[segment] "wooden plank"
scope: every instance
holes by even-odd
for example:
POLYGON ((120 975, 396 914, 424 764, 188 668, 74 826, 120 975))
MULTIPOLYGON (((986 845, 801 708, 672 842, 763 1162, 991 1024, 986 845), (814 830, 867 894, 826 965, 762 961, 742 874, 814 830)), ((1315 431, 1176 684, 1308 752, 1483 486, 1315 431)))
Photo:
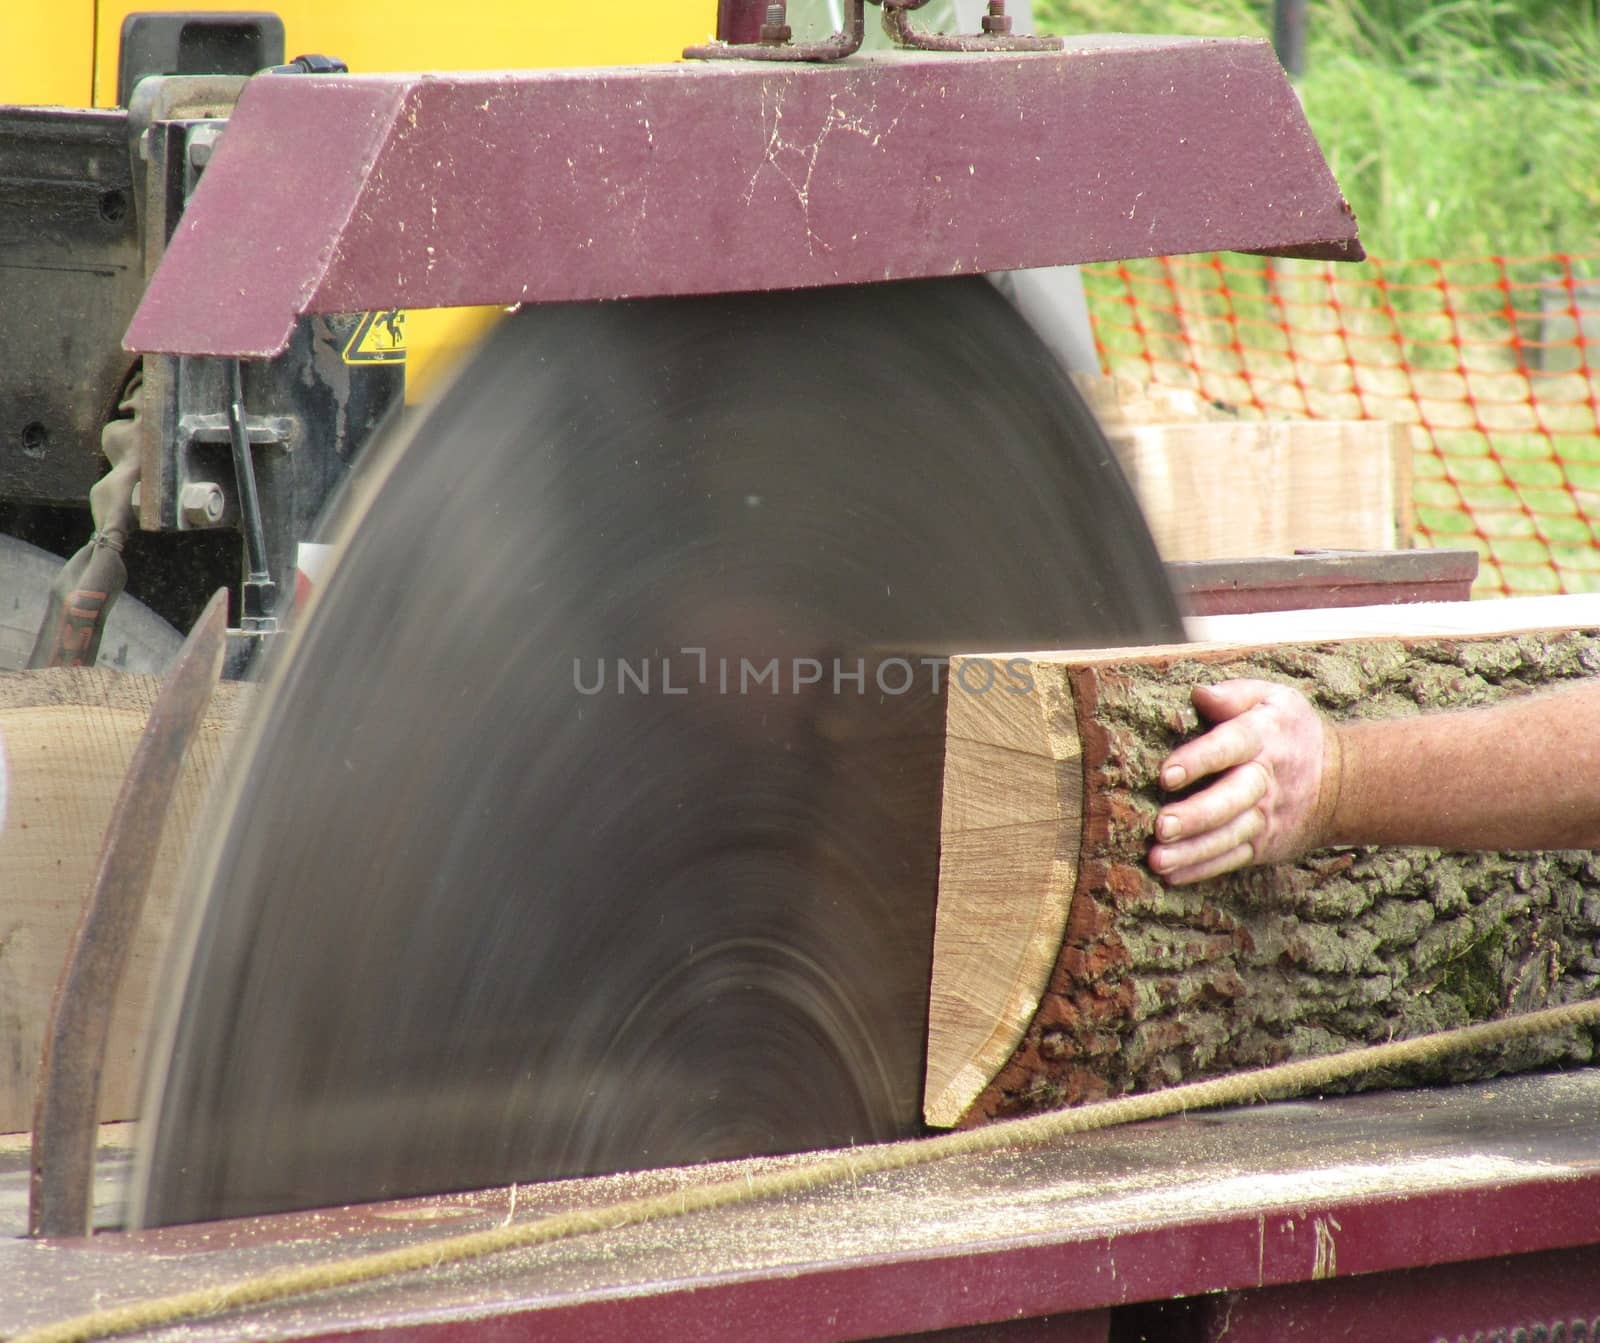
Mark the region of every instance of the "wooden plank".
MULTIPOLYGON (((943 824, 924 1116, 941 1127, 1160 1086, 1594 994, 1600 987, 1600 866, 1590 854, 1456 854, 1433 850, 1341 849, 1183 889, 1167 889, 1142 861, 1161 794, 1154 785, 1158 761, 1198 724, 1188 693, 1195 683, 1248 675, 1296 685, 1329 716, 1397 716, 1484 703, 1600 669, 1600 600, 1451 603, 1453 633, 1332 638, 1323 631, 1360 632, 1361 609, 1223 618, 1241 643, 983 657, 1026 657, 1032 684, 1027 694, 964 695, 954 688, 948 700, 943 824)), ((1553 1059, 1588 1059, 1594 1042, 1568 1038, 1467 1065, 1452 1077, 1553 1059)), ((1416 608, 1371 608, 1378 623, 1416 608)))
POLYGON ((1211 401, 1195 390, 1162 384, 1142 382, 1125 374, 1096 374, 1079 372, 1070 376, 1104 427, 1157 423, 1180 423, 1198 421, 1239 422, 1237 411, 1211 401))
MULTIPOLYGON (((36 1073, 51 999, 92 876, 105 824, 158 687, 156 678, 80 667, 0 674, 0 737, 9 771, 9 801, 0 843, 0 1132, 22 1131, 31 1124, 36 1073)), ((218 775, 228 739, 248 703, 249 687, 225 682, 219 689, 187 760, 174 809, 165 834, 145 918, 117 1004, 102 1092, 102 1116, 108 1120, 133 1119, 142 1064, 140 1035, 171 916, 179 866, 218 775)))
POLYGON ((1141 505, 1161 555, 1171 561, 1287 554, 1298 548, 1378 550, 1410 547, 1413 540, 1410 507, 1410 442, 1405 427, 1378 421, 1249 421, 1140 424, 1108 422, 1106 427, 1113 447, 1141 505))

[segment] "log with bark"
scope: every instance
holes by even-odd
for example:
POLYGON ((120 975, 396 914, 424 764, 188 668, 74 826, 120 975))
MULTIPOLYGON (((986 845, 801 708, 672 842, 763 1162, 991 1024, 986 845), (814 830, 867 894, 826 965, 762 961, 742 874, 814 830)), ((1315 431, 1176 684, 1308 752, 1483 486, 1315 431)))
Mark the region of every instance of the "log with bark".
MULTIPOLYGON (((925 1110, 930 1124, 963 1125, 1239 1071, 1594 996, 1600 989, 1600 859, 1588 852, 1450 854, 1433 849, 1341 848, 1183 888, 1167 888, 1143 863, 1161 794, 1154 784, 1159 760, 1200 726, 1189 699, 1194 683, 1252 676, 1297 686, 1330 718, 1390 717, 1478 705, 1600 671, 1600 635, 1575 628, 1523 632, 1405 637, 1030 655, 1031 691, 949 696, 941 865, 925 1110)), ((1575 1033, 1450 1062, 1413 1077, 1374 1079, 1378 1084, 1453 1080, 1592 1058, 1596 1040, 1575 1033)))
MULTIPOLYGON (((9 783, 0 842, 0 1133, 26 1130, 32 1122, 35 1082, 51 1000, 93 876, 109 814, 160 685, 155 677, 89 668, 0 673, 0 767, 8 767, 9 783)), ((225 681, 217 689, 194 746, 186 757, 174 809, 164 831, 155 878, 115 1011, 102 1088, 102 1118, 110 1120, 134 1118, 142 1063, 141 1034, 172 912, 178 868, 219 771, 227 740, 243 715, 252 687, 225 681)))

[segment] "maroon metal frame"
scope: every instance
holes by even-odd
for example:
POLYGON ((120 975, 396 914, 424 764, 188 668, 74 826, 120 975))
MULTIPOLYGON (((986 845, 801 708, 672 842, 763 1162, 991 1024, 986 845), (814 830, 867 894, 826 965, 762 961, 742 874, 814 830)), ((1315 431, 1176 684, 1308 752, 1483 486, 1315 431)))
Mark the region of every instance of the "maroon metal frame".
POLYGON ((1166 570, 1184 615, 1202 616, 1337 607, 1469 600, 1480 563, 1477 552, 1463 549, 1422 549, 1387 551, 1306 551, 1290 556, 1167 563, 1166 570))
POLYGON ((1505 1257, 1475 1262, 1213 1296, 1188 1312, 1198 1326, 1185 1336, 1195 1343, 1287 1343, 1293 1340, 1370 1339, 1393 1343, 1435 1343, 1439 1339, 1469 1343, 1592 1343, 1600 1334, 1600 1250, 1592 1248, 1505 1257))
POLYGON ((626 69, 434 76, 261 76, 248 85, 127 334, 130 349, 260 358, 280 351, 298 315, 390 308, 576 300, 826 285, 1220 249, 1359 259, 1355 223, 1267 43, 1085 36, 1064 53, 893 54, 810 68, 727 61, 626 69))
MULTIPOLYGON (((250 1336, 324 1343, 403 1338, 409 1343, 589 1343, 593 1340, 759 1338, 768 1343, 830 1343, 959 1329, 980 1340, 1001 1321, 1038 1320, 1022 1339, 1105 1340, 1112 1323, 1162 1313, 1161 1339, 1376 1337, 1391 1343, 1420 1343, 1491 1328, 1600 1317, 1600 1166, 1593 1149, 1600 1074, 1588 1072, 1420 1092, 1383 1093, 1196 1116, 1083 1135, 1035 1149, 951 1160, 789 1200, 617 1231, 272 1309, 251 1318, 250 1336)), ((510 1219, 670 1190, 684 1177, 665 1171, 62 1241, 0 1240, 1 1331, 68 1316, 92 1299, 108 1305, 304 1262, 492 1227, 510 1219)), ((185 1326, 188 1343, 240 1337, 240 1321, 227 1319, 185 1326)))
POLYGON ((733 44, 752 44, 758 41, 767 6, 768 0, 719 0, 716 36, 718 41, 733 44))
MULTIPOLYGON (((854 54, 861 48, 865 33, 864 0, 852 0, 841 28, 823 39, 794 42, 791 27, 786 22, 771 24, 763 22, 756 28, 756 39, 731 45, 720 42, 686 47, 683 53, 685 58, 695 60, 749 60, 784 63, 821 62, 837 61, 854 54)), ((741 14, 740 30, 747 30, 741 14)))
MULTIPOLYGON (((1346 1319, 1369 1292, 1392 1313, 1397 1279, 1383 1277, 1401 1270, 1414 1329, 1349 1335, 1430 1343, 1440 1304, 1454 1298, 1429 1286, 1434 1281, 1515 1281, 1518 1294, 1462 1296, 1479 1319, 1501 1301, 1560 1313, 1600 1307, 1600 1175, 1591 1175, 1390 1198, 1322 1202, 1216 1219, 1202 1218, 1149 1227, 1107 1225, 1097 1233, 994 1243, 938 1254, 883 1252, 777 1271, 644 1282, 624 1288, 551 1292, 534 1272, 505 1257, 474 1277, 399 1278, 359 1300, 325 1300, 271 1310, 266 1336, 303 1343, 341 1343, 402 1337, 409 1343, 591 1343, 619 1339, 759 1338, 769 1343, 814 1343, 910 1335, 1008 1320, 1054 1317, 1063 1338, 1103 1338, 1112 1307, 1227 1292, 1188 1314, 1260 1322, 1241 1338, 1321 1337, 1283 1329, 1285 1324, 1346 1319), (1320 1238, 1331 1225, 1338 1255, 1322 1276, 1338 1277, 1340 1290, 1320 1293, 1314 1282, 1320 1238)), ((94 1242, 56 1242, 45 1296, 60 1296, 52 1314, 64 1316, 92 1297, 136 1296, 295 1261, 357 1247, 389 1218, 451 1206, 446 1198, 96 1238, 94 1242)), ((505 1213, 507 1192, 475 1197, 472 1218, 418 1223, 425 1236, 491 1225, 505 1213)), ((195 1343, 238 1336, 237 1321, 187 1327, 195 1343)))
POLYGON ((948 34, 920 31, 911 20, 911 12, 921 7, 927 0, 879 0, 883 7, 883 22, 885 30, 896 44, 917 50, 959 52, 1060 50, 1064 45, 1064 39, 1053 35, 1013 34, 1009 16, 993 15, 985 21, 984 31, 978 34, 948 34))

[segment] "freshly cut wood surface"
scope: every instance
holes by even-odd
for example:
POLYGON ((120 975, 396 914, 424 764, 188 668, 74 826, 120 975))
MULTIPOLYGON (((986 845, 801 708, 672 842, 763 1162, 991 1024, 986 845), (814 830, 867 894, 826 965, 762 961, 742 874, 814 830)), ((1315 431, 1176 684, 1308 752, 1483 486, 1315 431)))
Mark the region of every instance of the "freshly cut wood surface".
POLYGON ((1058 840, 1074 828, 1081 809, 1081 761, 1073 706, 1053 682, 1022 695, 996 686, 987 694, 967 694, 953 681, 948 706, 940 848, 939 917, 936 923, 924 1115, 931 1124, 952 1125, 1010 1055, 1035 1012, 1054 965, 1076 876, 1076 854, 1058 840))
MULTIPOLYGON (((156 678, 96 669, 53 669, 0 674, 0 743, 9 771, 8 805, 0 835, 0 1132, 22 1131, 31 1125, 36 1073, 51 999, 93 875, 106 822, 159 686, 156 678)), ((226 741, 247 703, 249 687, 222 683, 185 765, 174 812, 167 825, 145 917, 118 1001, 102 1089, 102 1117, 108 1121, 133 1118, 141 1064, 139 1037, 171 912, 177 869, 223 759, 226 741)))
POLYGON ((1177 561, 1282 554, 1301 548, 1377 550, 1409 547, 1413 541, 1409 436, 1405 427, 1381 421, 1217 421, 1158 424, 1119 424, 1113 420, 1105 425, 1113 447, 1141 505, 1162 558, 1177 561))
MULTIPOLYGON (((925 1118, 944 1127, 1156 1087, 1592 995, 1600 989, 1600 861, 1589 853, 1463 855, 1428 849, 1345 848, 1176 890, 1154 879, 1142 861, 1161 794, 1154 785, 1159 759, 1200 725, 1189 700, 1194 683, 1249 675, 1296 685, 1331 717, 1388 717, 1481 704, 1600 670, 1600 601, 1571 598, 1568 627, 1520 602, 1458 603, 1455 624, 1476 623, 1477 633, 1330 639, 1318 634, 1317 613, 1294 613, 1288 643, 1273 643, 1271 619, 1229 618, 1253 632, 1249 644, 1026 654, 1031 690, 963 696, 960 658, 951 665, 940 880, 930 1012, 925 1118)), ((1555 1059, 1589 1059, 1595 1042, 1575 1036, 1452 1065, 1450 1076, 1480 1075, 1555 1059)), ((1351 629, 1349 610, 1322 613, 1327 629, 1351 629)))

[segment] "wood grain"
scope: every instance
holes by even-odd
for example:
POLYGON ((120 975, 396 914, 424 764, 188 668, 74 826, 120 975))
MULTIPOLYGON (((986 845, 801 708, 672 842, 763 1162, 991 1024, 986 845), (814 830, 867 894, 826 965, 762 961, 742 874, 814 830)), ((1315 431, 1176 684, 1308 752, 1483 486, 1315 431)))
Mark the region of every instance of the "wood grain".
POLYGON ((1175 561, 1285 554, 1300 548, 1378 550, 1410 547, 1412 540, 1409 439, 1405 427, 1377 421, 1217 421, 1176 424, 1106 425, 1111 443, 1140 503, 1162 558, 1175 561))
MULTIPOLYGON (((22 1131, 31 1123, 35 1080, 50 1001, 91 880, 107 818, 159 686, 155 678, 80 667, 0 674, 0 737, 9 773, 7 814, 0 835, 0 1132, 22 1131)), ((134 1118, 141 1065, 140 1036, 172 911, 179 865, 219 774, 228 739, 245 711, 250 687, 222 683, 187 761, 163 842, 144 922, 117 1003, 102 1092, 102 1115, 107 1121, 134 1118)))
MULTIPOLYGON (((1594 599, 1572 598, 1566 627, 1515 602, 1458 603, 1451 634, 1321 636, 1315 613, 1295 613, 1275 643, 1272 618, 1226 617, 1250 642, 1027 655, 1029 693, 961 694, 963 658, 952 663, 947 719, 944 809, 924 1116, 941 1127, 1145 1089, 1592 995, 1600 985, 1600 863, 1586 854, 1447 854, 1425 849, 1342 849, 1177 890, 1162 885, 1142 862, 1161 794, 1154 784, 1158 761, 1199 724, 1188 698, 1193 684, 1249 675, 1296 685, 1330 717, 1387 717, 1480 704, 1600 670, 1600 612, 1594 599), (1517 621, 1534 617, 1547 628, 1519 631, 1517 621)), ((1572 1039, 1471 1063, 1481 1074, 1534 1058, 1588 1058, 1592 1042, 1572 1039)), ((1323 613, 1324 628, 1359 632, 1360 610, 1323 613)))
MULTIPOLYGON (((965 694, 954 680, 949 702, 940 837, 939 897, 929 1009, 925 1118, 934 1125, 953 1125, 1008 1057, 1035 1012, 1054 964, 1076 878, 1076 852, 1059 837, 1072 833, 1081 809, 1081 762, 1073 707, 1054 683, 1036 687, 1036 693, 965 694)), ((963 659, 951 665, 952 676, 961 676, 964 665, 984 659, 963 659)))
POLYGON ((1238 409, 1213 403, 1190 389, 1138 382, 1126 376, 1074 374, 1074 382, 1100 420, 1141 505, 1164 560, 1181 561, 1285 555, 1300 549, 1400 550, 1414 545, 1411 438, 1405 426, 1383 421, 1330 421, 1244 418, 1238 409))

